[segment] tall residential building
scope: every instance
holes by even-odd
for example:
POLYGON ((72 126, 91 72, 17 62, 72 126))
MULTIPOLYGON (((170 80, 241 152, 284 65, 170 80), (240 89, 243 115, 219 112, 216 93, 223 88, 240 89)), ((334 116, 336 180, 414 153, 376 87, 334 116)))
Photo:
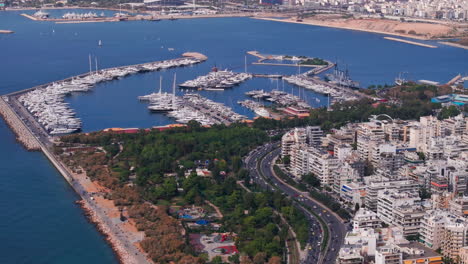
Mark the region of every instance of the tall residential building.
POLYGON ((369 178, 375 178, 366 182, 366 186, 367 184, 366 191, 365 204, 366 208, 372 211, 377 212, 378 192, 382 190, 396 190, 400 192, 410 191, 414 192, 414 190, 418 190, 419 187, 417 183, 411 180, 404 179, 390 180, 383 177, 374 177, 366 177, 369 178))
POLYGON ((379 228, 381 225, 381 220, 378 218, 376 213, 365 208, 360 208, 355 214, 353 220, 352 219, 353 230, 365 228, 374 228, 372 229, 379 228))
POLYGON ((421 219, 424 215, 424 211, 421 205, 421 200, 418 193, 412 192, 401 192, 393 190, 382 190, 378 192, 377 212, 377 216, 384 222, 389 225, 400 227, 402 229, 405 236, 415 235, 419 232, 421 219))
POLYGON ((460 254, 460 249, 468 245, 468 221, 464 217, 458 216, 444 210, 429 210, 425 215, 421 222, 420 237, 421 243, 435 250, 440 248, 444 256, 457 260, 460 254))

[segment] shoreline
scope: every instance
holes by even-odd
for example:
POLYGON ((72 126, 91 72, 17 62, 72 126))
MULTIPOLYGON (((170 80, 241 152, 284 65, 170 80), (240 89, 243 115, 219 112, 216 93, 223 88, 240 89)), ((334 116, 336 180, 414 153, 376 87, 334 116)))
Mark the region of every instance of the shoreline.
POLYGON ((69 184, 71 188, 75 191, 80 198, 78 203, 83 209, 83 213, 88 219, 90 223, 94 224, 114 253, 119 263, 128 264, 152 263, 147 257, 145 252, 142 252, 130 239, 128 232, 119 227, 113 222, 111 217, 107 213, 105 208, 98 204, 94 197, 87 192, 83 183, 77 176, 70 172, 70 169, 43 144, 33 133, 30 129, 13 109, 8 102, 0 97, 0 105, 1 115, 5 121, 16 135, 18 141, 20 141, 27 150, 39 150, 45 155, 47 159, 57 170, 69 184))
POLYGON ((119 264, 124 264, 124 262, 122 256, 118 253, 118 249, 114 246, 114 242, 111 239, 109 235, 106 231, 101 225, 99 221, 99 219, 98 221, 93 213, 93 212, 86 203, 86 202, 81 199, 74 202, 77 204, 83 212, 84 215, 88 221, 90 223, 95 226, 95 227, 104 239, 108 245, 110 245, 115 254, 119 264))
POLYGON ((291 23, 316 26, 333 28, 349 30, 380 34, 396 36, 403 37, 420 40, 430 40, 430 39, 423 37, 419 36, 409 35, 397 33, 388 32, 357 28, 351 27, 341 26, 331 25, 324 23, 319 23, 311 21, 304 21, 300 22, 290 19, 282 19, 263 17, 251 17, 254 19, 272 21, 290 23, 291 23))
POLYGON ((465 46, 460 44, 449 42, 443 41, 439 41, 438 43, 449 46, 459 48, 468 50, 468 46, 465 46))

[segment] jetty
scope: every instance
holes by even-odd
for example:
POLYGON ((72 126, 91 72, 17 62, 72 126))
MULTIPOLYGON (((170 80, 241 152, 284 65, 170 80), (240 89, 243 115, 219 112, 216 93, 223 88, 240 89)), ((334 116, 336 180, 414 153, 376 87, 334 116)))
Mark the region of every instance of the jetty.
POLYGON ((418 42, 402 39, 391 37, 384 37, 384 39, 400 42, 409 44, 423 47, 432 48, 437 48, 437 46, 426 44, 418 42))
MULTIPOLYGON (((307 72, 307 75, 312 75, 322 73, 332 68, 336 65, 330 61, 304 56, 295 56, 281 55, 263 54, 258 51, 248 51, 247 54, 258 58, 258 61, 252 63, 253 65, 276 66, 296 67, 313 68, 313 69, 307 72), (266 60, 283 61, 291 61, 294 63, 269 62, 265 62, 266 60), (321 61, 321 64, 314 64, 315 60, 321 61)), ((262 74, 257 74, 258 77, 265 77, 269 78, 269 76, 262 76, 262 74)), ((272 78, 278 78, 277 76, 272 78)))
POLYGON ((21 143, 27 150, 32 151, 37 151, 41 149, 40 145, 38 141, 24 123, 19 116, 7 103, 8 97, 0 97, 0 114, 3 118, 7 124, 13 131, 16 135, 17 141, 21 143))
POLYGON ((452 85, 454 84, 462 78, 462 76, 463 75, 459 74, 457 75, 448 82, 447 81, 447 85, 452 85))

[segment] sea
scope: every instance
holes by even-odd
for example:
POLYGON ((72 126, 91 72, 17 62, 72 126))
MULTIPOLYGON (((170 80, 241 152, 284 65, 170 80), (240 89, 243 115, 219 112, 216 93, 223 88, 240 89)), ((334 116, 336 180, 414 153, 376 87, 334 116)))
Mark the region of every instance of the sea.
MULTIPOLYGON (((468 74, 468 51, 440 44, 435 41, 420 41, 439 47, 434 49, 385 40, 384 35, 305 25, 241 18, 180 19, 173 21, 134 21, 124 22, 61 24, 32 21, 19 14, 24 13, 31 14, 36 11, 0 11, 0 29, 14 30, 15 34, 0 34, 0 95, 90 71, 88 57, 92 57, 92 70, 104 68, 176 58, 189 51, 200 52, 208 57, 207 61, 194 66, 140 74, 96 85, 92 92, 70 96, 66 100, 83 121, 83 132, 94 131, 111 127, 144 128, 175 123, 172 119, 160 114, 149 113, 146 104, 138 101, 137 96, 149 94, 159 89, 159 79, 163 80, 162 91, 171 92, 174 79, 179 83, 208 73, 213 67, 240 72, 279 74, 294 74, 307 70, 294 67, 260 66, 251 64, 257 59, 245 53, 255 50, 265 54, 274 54, 317 57, 339 63, 340 68, 348 70, 352 79, 360 82, 362 86, 392 84, 400 72, 413 81, 423 79, 444 83, 458 74, 468 74)), ((41 153, 25 151, 2 120, 0 120, 0 237, 0 263, 117 263, 117 258, 93 225, 88 222, 74 202, 79 198, 41 153)), ((298 95, 315 107, 325 106, 328 100, 325 96, 269 78, 254 78, 226 91, 199 91, 203 96, 231 107, 239 113, 253 118, 254 113, 240 106, 237 102, 248 98, 244 93, 252 89, 281 90, 298 95)), ((46 10, 54 17, 59 17, 66 12, 90 12, 89 10, 46 10)), ((189 91, 177 89, 178 95, 189 91)), ((114 11, 105 11, 105 15, 112 15, 114 11)))

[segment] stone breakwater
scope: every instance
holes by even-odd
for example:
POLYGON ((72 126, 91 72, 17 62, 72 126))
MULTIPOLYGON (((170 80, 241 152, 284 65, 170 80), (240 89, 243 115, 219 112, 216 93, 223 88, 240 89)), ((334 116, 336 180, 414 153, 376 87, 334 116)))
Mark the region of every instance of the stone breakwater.
POLYGON ((114 237, 114 234, 101 218, 95 211, 87 201, 83 200, 80 200, 76 202, 82 209, 89 222, 95 225, 98 230, 103 236, 105 239, 111 246, 113 250, 116 254, 120 264, 138 264, 137 259, 126 251, 120 240, 114 237))
POLYGON ((4 98, 0 97, 0 114, 8 125, 16 135, 17 141, 21 143, 27 150, 32 151, 37 151, 41 150, 40 145, 36 138, 32 135, 30 131, 20 119, 17 114, 13 112, 13 111, 5 101, 4 98))

